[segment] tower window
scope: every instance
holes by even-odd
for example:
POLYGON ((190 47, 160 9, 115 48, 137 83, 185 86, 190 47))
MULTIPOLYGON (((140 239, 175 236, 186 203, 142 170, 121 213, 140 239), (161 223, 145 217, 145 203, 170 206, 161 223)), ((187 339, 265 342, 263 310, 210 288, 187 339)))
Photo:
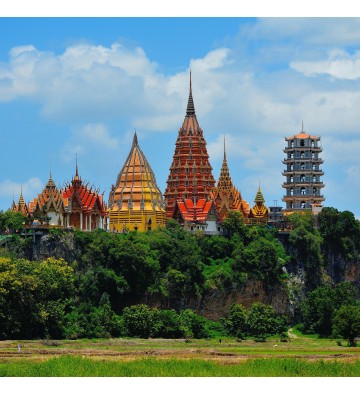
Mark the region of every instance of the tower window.
POLYGON ((300 182, 305 182, 305 176, 306 175, 302 174, 300 176, 300 182))
POLYGON ((300 158, 305 158, 305 153, 306 152, 302 151, 300 153, 300 158))
POLYGON ((301 189, 301 195, 305 195, 306 194, 306 190, 303 186, 301 189))
POLYGON ((301 208, 306 208, 306 203, 307 202, 303 201, 301 203, 301 208))
POLYGON ((305 163, 301 163, 300 168, 301 170, 305 170, 305 163))
POLYGON ((305 146, 305 141, 303 140, 300 141, 300 146, 303 147, 305 146))

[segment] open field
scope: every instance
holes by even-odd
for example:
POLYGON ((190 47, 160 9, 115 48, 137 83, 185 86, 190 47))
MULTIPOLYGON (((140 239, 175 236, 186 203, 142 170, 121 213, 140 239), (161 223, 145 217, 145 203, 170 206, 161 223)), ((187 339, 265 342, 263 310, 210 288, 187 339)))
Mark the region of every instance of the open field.
POLYGON ((202 340, 132 339, 86 339, 73 341, 69 340, 6 341, 0 342, 0 376, 163 376, 328 376, 360 376, 360 348, 351 348, 344 345, 340 347, 335 340, 319 339, 315 336, 301 336, 291 333, 290 342, 281 342, 275 338, 262 343, 246 340, 239 342, 233 339, 212 340, 202 340))

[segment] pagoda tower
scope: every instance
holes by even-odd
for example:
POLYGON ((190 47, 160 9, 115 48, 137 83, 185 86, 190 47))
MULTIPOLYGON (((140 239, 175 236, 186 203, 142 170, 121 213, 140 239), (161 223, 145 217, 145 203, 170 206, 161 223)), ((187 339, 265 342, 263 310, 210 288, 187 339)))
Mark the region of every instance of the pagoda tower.
POLYGON ((167 186, 164 195, 166 203, 166 212, 168 218, 173 218, 176 202, 185 199, 191 199, 194 201, 201 199, 209 200, 211 189, 215 186, 215 182, 212 172, 212 168, 210 164, 203 132, 197 120, 192 93, 191 72, 190 75, 190 84, 189 95, 186 113, 184 121, 179 131, 175 146, 175 150, 167 182, 167 186))
POLYGON ((227 162, 226 153, 225 140, 224 136, 224 156, 223 160, 220 174, 219 179, 215 188, 211 192, 211 198, 214 202, 218 214, 219 222, 225 219, 229 211, 236 211, 240 212, 245 220, 248 216, 249 210, 249 204, 244 200, 242 198, 241 194, 238 190, 233 184, 230 174, 227 162))
POLYGON ((116 184, 112 186, 109 197, 109 212, 110 222, 109 231, 125 232, 129 230, 148 231, 159 227, 164 227, 166 223, 166 214, 162 194, 156 183, 155 176, 149 164, 138 143, 136 132, 135 132, 131 149, 126 161, 117 178, 116 184))
POLYGON ((259 184, 259 187, 256 195, 254 200, 255 204, 250 210, 249 215, 249 223, 253 224, 260 223, 266 223, 269 217, 270 210, 264 205, 265 201, 259 184))
POLYGON ((286 166, 285 170, 282 174, 286 177, 286 181, 282 185, 286 192, 282 199, 286 204, 286 210, 290 212, 293 211, 313 208, 317 206, 321 207, 322 203, 325 199, 321 192, 324 185, 321 179, 324 173, 320 167, 323 161, 320 157, 322 150, 320 143, 320 137, 311 135, 305 132, 302 125, 302 130, 299 134, 286 138, 287 145, 284 151, 287 157, 282 161, 286 166))

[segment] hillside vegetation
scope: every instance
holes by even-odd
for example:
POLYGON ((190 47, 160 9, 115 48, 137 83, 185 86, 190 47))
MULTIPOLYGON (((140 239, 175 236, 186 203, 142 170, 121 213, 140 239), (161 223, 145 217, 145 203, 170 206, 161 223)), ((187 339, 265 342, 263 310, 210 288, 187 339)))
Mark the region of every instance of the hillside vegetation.
POLYGON ((250 336, 261 339, 275 333, 285 333, 287 323, 302 322, 304 331, 316 332, 328 337, 335 330, 350 341, 350 335, 342 335, 344 323, 348 318, 337 314, 344 305, 352 307, 352 322, 358 315, 358 272, 360 251, 360 225, 351 212, 341 212, 332 208, 325 208, 318 218, 318 227, 310 215, 292 215, 294 229, 289 237, 281 243, 275 230, 265 227, 245 226, 240 216, 232 212, 224 225, 227 235, 207 237, 203 233, 191 234, 171 220, 166 228, 144 233, 115 234, 99 230, 91 232, 53 230, 41 239, 41 245, 33 245, 32 238, 24 239, 17 234, 21 229, 21 218, 12 218, 13 212, 0 213, 0 230, 4 231, 14 224, 14 235, 0 255, 0 338, 7 339, 106 337, 127 335, 149 337, 208 337, 230 335, 242 338, 250 336), (276 312, 274 308, 254 300, 253 304, 245 307, 238 303, 233 304, 219 321, 212 321, 199 315, 198 305, 209 293, 218 292, 228 294, 239 292, 251 281, 261 282, 265 289, 283 288, 289 295, 289 301, 296 304, 286 317, 276 312), (335 294, 326 294, 326 289, 344 294, 326 310, 326 301, 332 301, 335 294), (296 290, 292 284, 294 277, 301 278, 296 290), (350 285, 348 273, 354 268, 350 285))

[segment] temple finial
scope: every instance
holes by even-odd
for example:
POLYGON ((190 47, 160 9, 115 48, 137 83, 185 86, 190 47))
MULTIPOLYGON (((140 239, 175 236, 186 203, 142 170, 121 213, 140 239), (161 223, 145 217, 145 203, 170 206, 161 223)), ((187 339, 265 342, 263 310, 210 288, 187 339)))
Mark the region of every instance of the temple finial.
POLYGON ((304 132, 303 125, 303 119, 302 122, 302 132, 304 132))
POLYGON ((138 140, 136 130, 135 130, 133 138, 133 145, 138 145, 138 140))
POLYGON ((52 179, 52 163, 50 159, 50 179, 52 179))
POLYGON ((77 154, 76 155, 76 175, 78 178, 78 167, 77 154))
POLYGON ((224 133, 224 161, 226 161, 226 147, 225 140, 226 136, 224 133))
POLYGON ((195 111, 193 99, 192 94, 192 84, 191 73, 191 69, 190 72, 190 79, 189 96, 187 108, 186 115, 188 116, 195 115, 195 111))

